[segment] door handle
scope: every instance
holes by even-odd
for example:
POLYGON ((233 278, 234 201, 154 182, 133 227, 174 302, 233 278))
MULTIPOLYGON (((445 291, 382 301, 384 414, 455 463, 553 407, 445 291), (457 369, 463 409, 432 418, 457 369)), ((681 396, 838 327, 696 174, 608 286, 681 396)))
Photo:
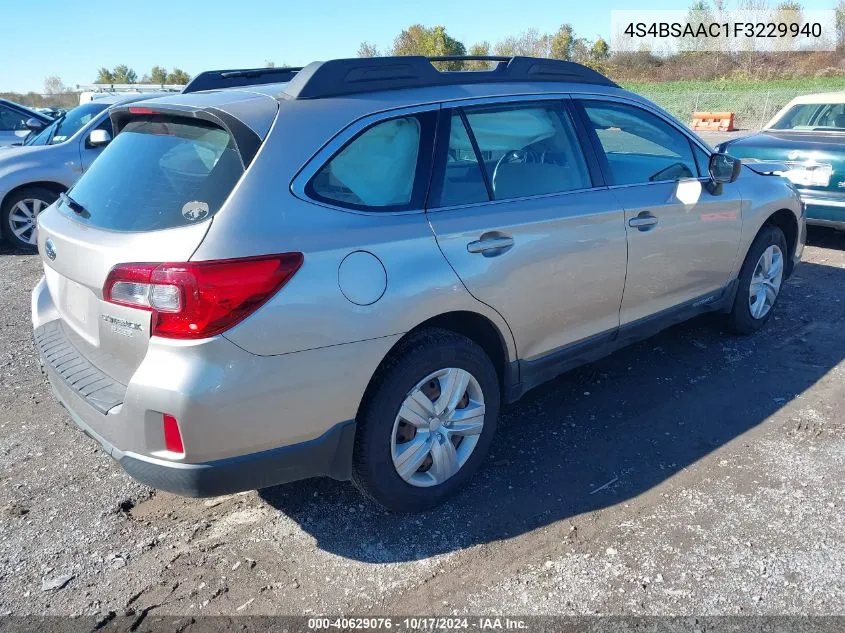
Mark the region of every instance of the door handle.
POLYGON ((658 223, 658 218, 649 212, 641 212, 637 217, 631 218, 628 222, 629 226, 637 229, 641 231, 648 231, 655 227, 658 223))
POLYGON ((471 253, 481 253, 487 256, 494 256, 504 253, 514 245, 514 239, 508 236, 496 235, 491 236, 482 235, 481 239, 471 242, 467 245, 467 251, 471 253))

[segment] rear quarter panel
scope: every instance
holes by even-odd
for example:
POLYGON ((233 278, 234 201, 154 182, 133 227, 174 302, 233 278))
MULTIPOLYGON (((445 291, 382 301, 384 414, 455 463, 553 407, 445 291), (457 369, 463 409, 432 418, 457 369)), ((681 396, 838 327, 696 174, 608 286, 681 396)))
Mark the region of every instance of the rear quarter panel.
POLYGON ((291 103, 281 109, 276 124, 228 201, 213 219, 209 232, 191 259, 198 261, 297 251, 304 253, 304 265, 280 292, 254 314, 224 335, 236 344, 255 354, 275 355, 405 333, 431 317, 451 311, 466 310, 486 316, 498 328, 506 344, 510 361, 517 358, 512 336, 500 314, 471 296, 443 256, 423 211, 402 213, 363 213, 337 209, 295 197, 290 188, 295 175, 319 149, 350 122, 350 116, 330 107, 328 102, 291 103), (339 266, 346 256, 355 251, 367 251, 379 259, 386 273, 386 287, 380 299, 369 305, 357 305, 345 297, 339 285, 339 266))

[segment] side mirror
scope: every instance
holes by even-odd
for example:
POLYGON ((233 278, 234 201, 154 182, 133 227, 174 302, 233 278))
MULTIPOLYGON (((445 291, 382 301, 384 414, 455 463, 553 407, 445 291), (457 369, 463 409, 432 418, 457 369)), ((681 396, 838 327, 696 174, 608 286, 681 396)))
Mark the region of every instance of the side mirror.
POLYGON ((716 153, 711 155, 709 163, 709 171, 712 181, 716 184, 731 183, 737 180, 739 176, 741 168, 741 160, 724 153, 716 153))
POLYGON ((107 130, 101 129, 95 129, 89 134, 88 141, 88 146, 92 148, 104 147, 111 142, 112 138, 111 134, 107 130))
POLYGON ((25 123, 25 127, 32 132, 36 133, 44 129, 45 125, 40 119, 34 117, 29 119, 25 123))

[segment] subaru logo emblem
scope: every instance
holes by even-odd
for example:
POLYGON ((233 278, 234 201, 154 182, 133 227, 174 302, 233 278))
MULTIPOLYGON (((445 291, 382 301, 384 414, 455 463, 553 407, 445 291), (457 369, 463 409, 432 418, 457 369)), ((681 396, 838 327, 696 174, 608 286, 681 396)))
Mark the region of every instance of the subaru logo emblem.
POLYGON ((53 243, 51 239, 47 239, 45 243, 44 249, 46 255, 51 261, 56 259, 57 254, 53 243))

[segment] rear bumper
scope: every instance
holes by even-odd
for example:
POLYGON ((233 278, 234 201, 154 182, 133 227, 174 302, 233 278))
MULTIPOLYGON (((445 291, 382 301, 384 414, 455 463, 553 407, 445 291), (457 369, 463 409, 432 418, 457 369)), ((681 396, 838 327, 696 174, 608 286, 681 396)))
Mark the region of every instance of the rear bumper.
POLYGON ((83 353, 55 308, 48 288, 42 279, 32 294, 33 325, 43 367, 59 400, 70 413, 75 423, 96 441, 134 477, 154 487, 185 495, 202 496, 259 488, 316 476, 348 479, 350 475, 354 418, 370 378, 399 335, 273 356, 260 356, 247 352, 222 336, 190 342, 151 338, 143 359, 123 384, 110 378, 95 354, 83 353), (173 453, 165 447, 162 418, 164 413, 176 417, 185 453, 173 453))
POLYGON ((120 464, 129 475, 140 482, 160 490, 191 497, 205 497, 257 489, 319 476, 328 476, 341 481, 351 477, 351 460, 355 431, 355 421, 336 424, 322 435, 312 440, 256 453, 197 464, 176 463, 120 450, 94 430, 73 408, 73 401, 78 398, 63 379, 48 366, 44 367, 55 396, 67 410, 75 424, 87 435, 99 443, 103 450, 120 464))

